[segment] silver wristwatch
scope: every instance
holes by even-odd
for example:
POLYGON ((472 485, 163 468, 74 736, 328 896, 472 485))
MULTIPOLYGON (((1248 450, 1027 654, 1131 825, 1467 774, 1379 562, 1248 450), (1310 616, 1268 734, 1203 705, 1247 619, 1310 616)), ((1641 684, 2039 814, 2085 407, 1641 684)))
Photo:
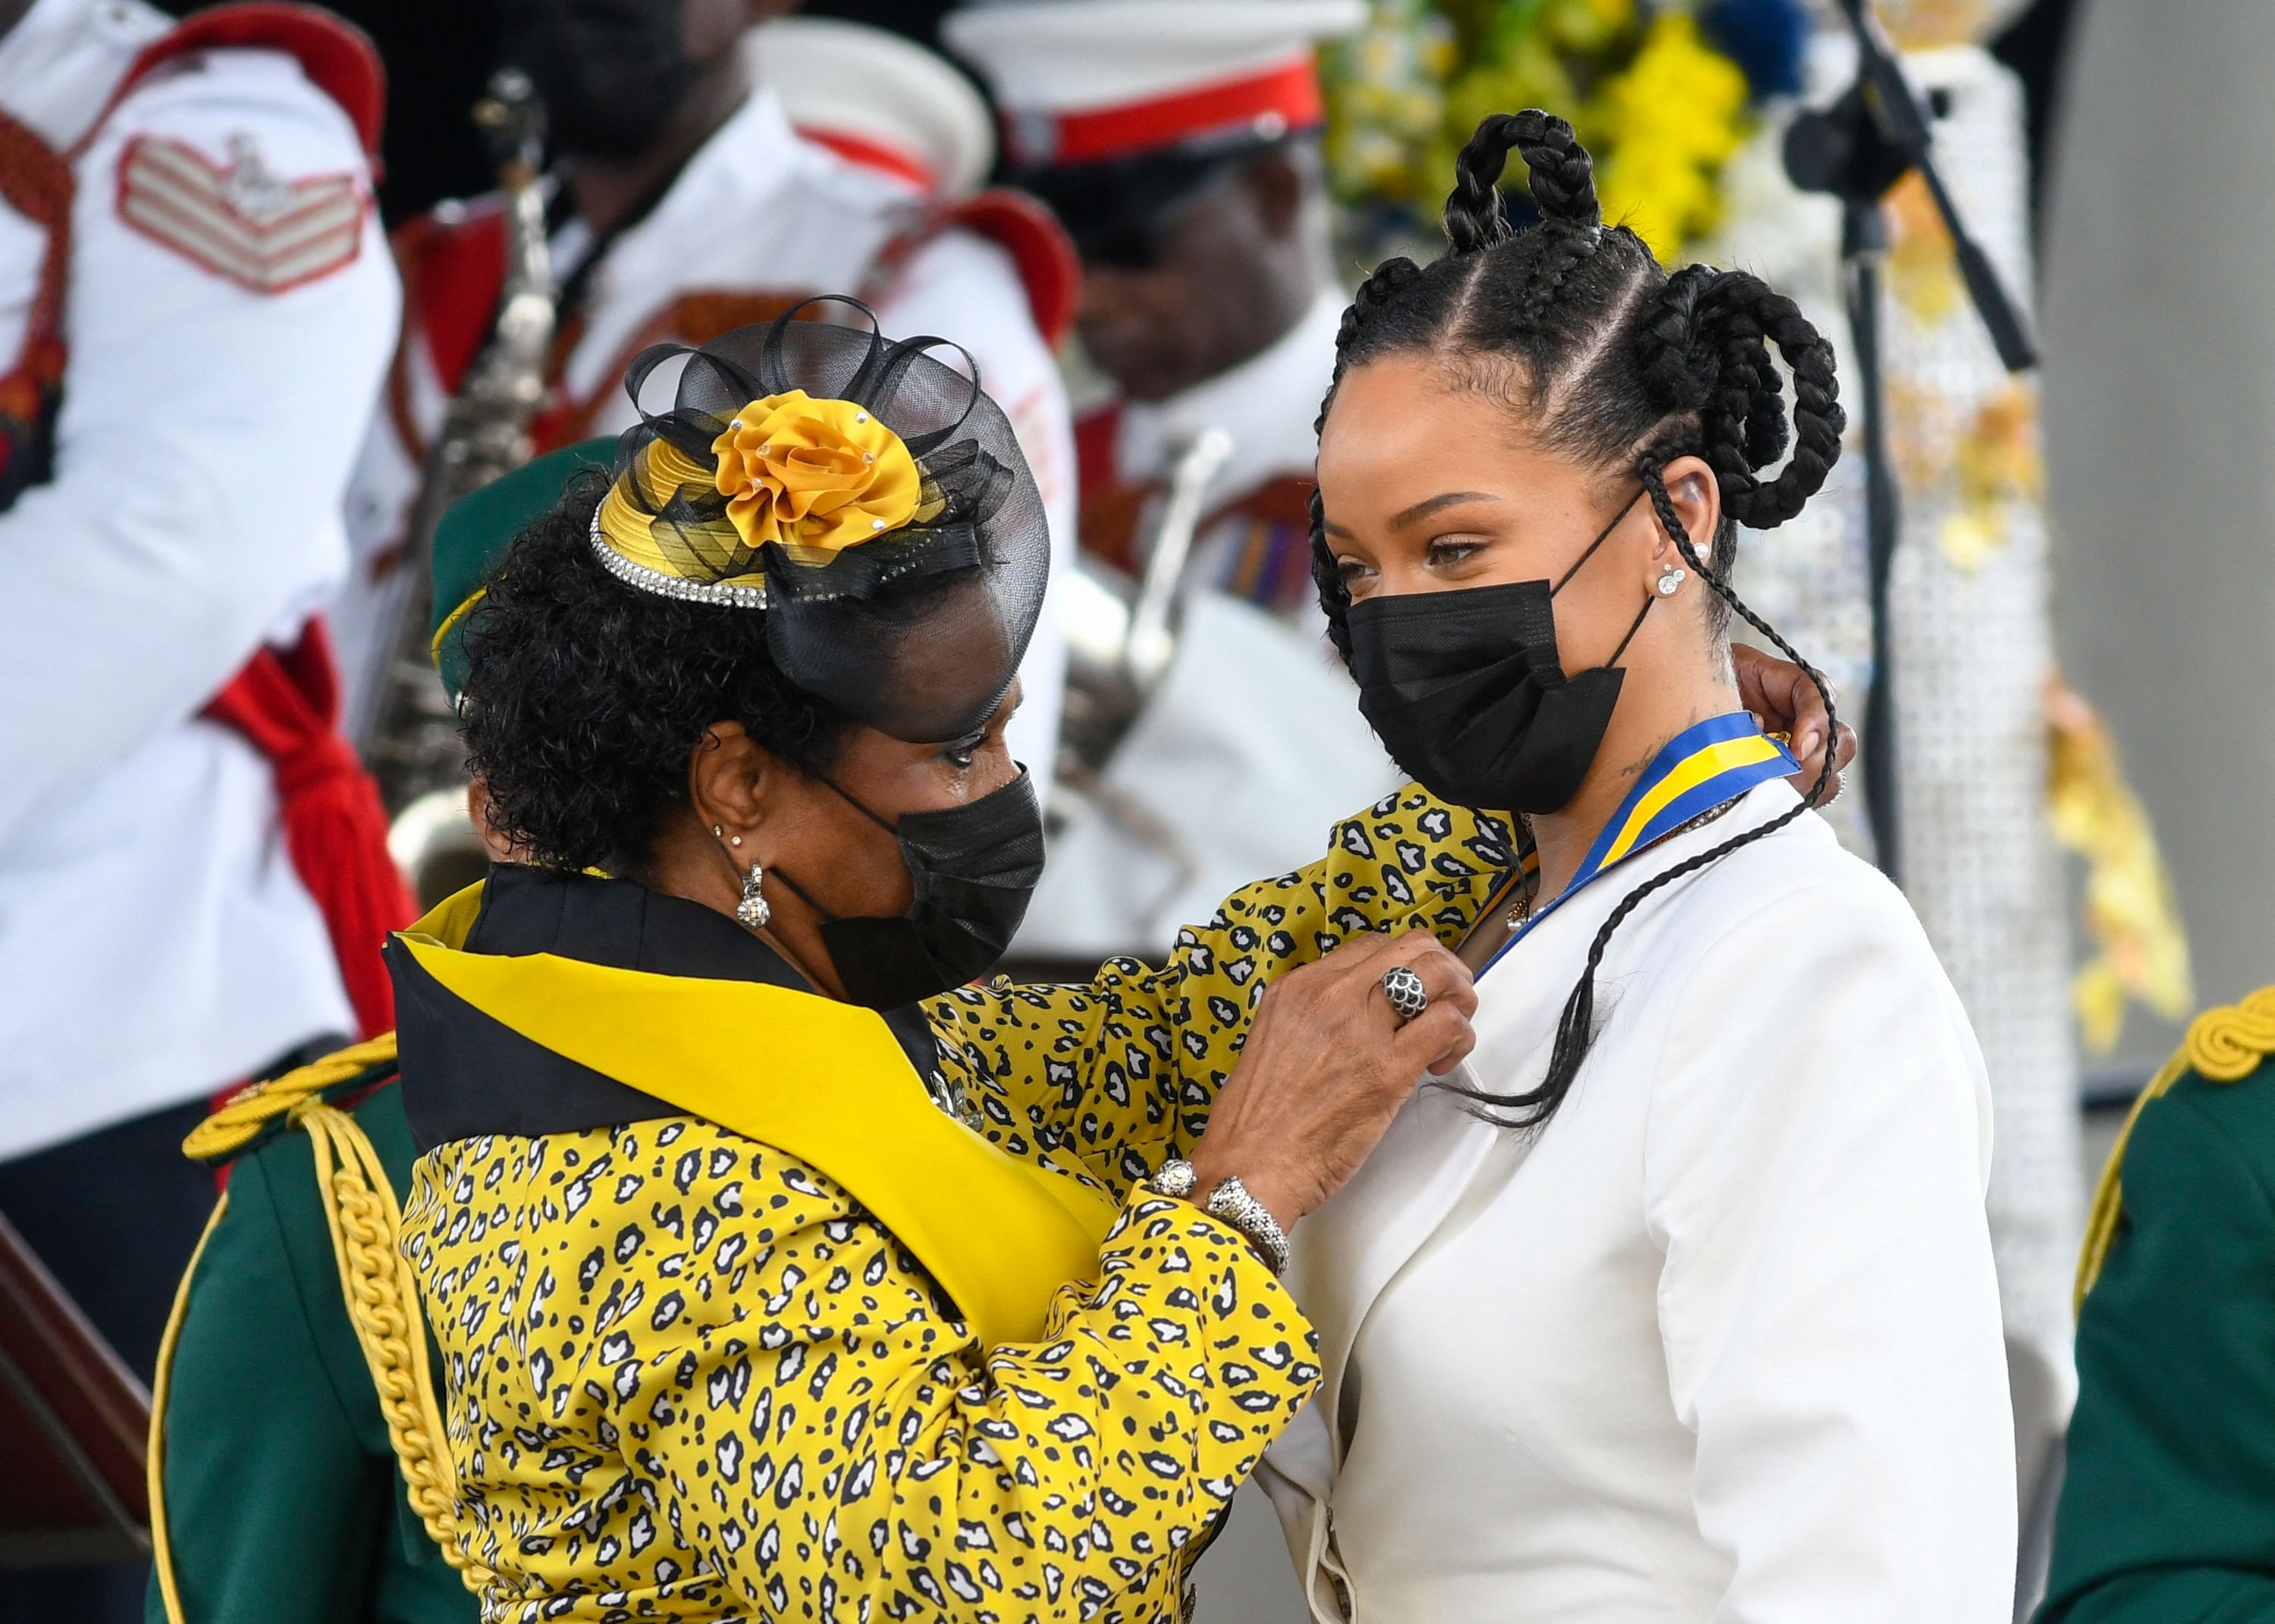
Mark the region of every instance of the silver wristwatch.
MULTIPOLYGON (((1275 1277, 1285 1273, 1292 1252, 1288 1236, 1261 1202, 1256 1199, 1236 1175, 1221 1180, 1203 1204, 1204 1210, 1248 1239, 1275 1277)), ((1197 1186, 1197 1175, 1191 1163, 1178 1158, 1164 1162, 1150 1182, 1150 1187, 1161 1195, 1183 1199, 1190 1199, 1197 1186)))
POLYGON ((1180 1199, 1190 1198, 1197 1183, 1197 1174, 1190 1160, 1172 1159, 1162 1163, 1149 1182, 1150 1187, 1159 1194, 1180 1199))

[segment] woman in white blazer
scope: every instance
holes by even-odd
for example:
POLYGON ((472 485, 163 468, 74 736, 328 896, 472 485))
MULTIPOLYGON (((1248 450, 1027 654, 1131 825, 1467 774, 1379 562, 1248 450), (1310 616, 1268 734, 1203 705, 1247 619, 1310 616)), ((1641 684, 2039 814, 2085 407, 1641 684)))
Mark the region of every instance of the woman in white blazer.
POLYGON ((1318 1618, 1445 1624, 2004 1624, 2013 1605, 2015 1481, 1999 1308, 1983 1203, 1991 1136, 1985 1072, 1962 1010, 1900 893, 1844 850, 1785 781, 1792 763, 1742 709, 1730 676, 1729 610, 1778 640, 1727 586, 1736 529, 1789 519, 1823 481, 1842 433, 1830 349, 1788 302, 1750 276, 1693 266, 1668 278, 1633 232, 1601 224, 1588 158, 1563 122, 1536 112, 1489 118, 1463 152, 1446 220, 1453 251, 1425 269, 1396 260, 1367 280, 1346 320, 1321 435, 1316 549, 1323 598, 1369 717, 1399 762, 1442 799, 1525 812, 1538 868, 1513 879, 1463 953, 1479 977, 1476 1052, 1454 1076, 1418 1089, 1370 1162, 1296 1234, 1297 1295, 1320 1330, 1323 1387, 1264 1468, 1318 1618), (1539 223, 1512 231, 1496 186, 1510 149, 1524 157, 1539 223), (1794 375, 1789 422, 1770 345, 1794 375))

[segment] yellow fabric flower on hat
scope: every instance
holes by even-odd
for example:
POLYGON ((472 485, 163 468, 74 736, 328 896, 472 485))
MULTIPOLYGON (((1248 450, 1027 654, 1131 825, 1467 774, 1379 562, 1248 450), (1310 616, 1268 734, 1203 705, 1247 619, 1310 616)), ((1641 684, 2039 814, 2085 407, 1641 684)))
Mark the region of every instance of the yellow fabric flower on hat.
POLYGON ((714 442, 716 490, 729 500, 726 515, 748 547, 776 542, 796 553, 827 556, 900 529, 918 511, 922 481, 914 457, 899 436, 865 408, 848 401, 815 398, 794 390, 748 403, 714 442))

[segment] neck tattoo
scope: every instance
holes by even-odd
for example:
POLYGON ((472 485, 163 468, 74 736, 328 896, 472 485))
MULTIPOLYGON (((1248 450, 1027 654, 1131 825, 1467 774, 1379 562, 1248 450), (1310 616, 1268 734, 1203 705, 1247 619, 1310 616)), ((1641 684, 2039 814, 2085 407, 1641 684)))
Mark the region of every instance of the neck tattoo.
MULTIPOLYGON (((1631 857, 1715 822, 1737 804, 1734 799, 1708 810, 1680 825, 1629 854, 1631 857)), ((1533 881, 1521 887, 1519 895, 1505 918, 1505 928, 1512 933, 1519 929, 1531 918, 1538 899, 1537 875, 1533 881)))

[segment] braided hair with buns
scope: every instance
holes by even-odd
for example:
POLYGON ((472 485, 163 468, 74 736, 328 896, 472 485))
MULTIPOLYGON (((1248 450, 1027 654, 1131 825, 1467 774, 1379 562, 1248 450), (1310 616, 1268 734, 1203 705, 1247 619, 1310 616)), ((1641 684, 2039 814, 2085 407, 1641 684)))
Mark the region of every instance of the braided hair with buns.
MULTIPOLYGON (((1318 421, 1321 429, 1348 369, 1390 354, 1426 355, 1446 382, 1505 404, 1538 448, 1639 480, 1672 543, 1714 595, 1713 632, 1721 634, 1732 609, 1810 676, 1833 719, 1832 691, 1784 638, 1742 602, 1728 583, 1738 525, 1766 530, 1795 517, 1839 457, 1846 418, 1838 402, 1833 350, 1789 299, 1746 273, 1692 265, 1669 276, 1632 229, 1603 223, 1590 156, 1565 120, 1535 110, 1486 117, 1461 152, 1443 220, 1451 251, 1425 268, 1402 256, 1383 263, 1359 287, 1339 330, 1334 375, 1318 421), (1669 496, 1661 471, 1684 455, 1704 459, 1720 487, 1722 520, 1703 561, 1669 496), (1517 230, 1506 212, 1499 184, 1510 151, 1523 156, 1538 223, 1517 230), (1771 345, 1792 374, 1794 400, 1789 415, 1771 345)), ((1803 804, 1654 877, 1629 894, 1599 928, 1561 1015, 1546 1076, 1532 1089, 1508 1094, 1457 1088, 1481 1115, 1519 1130, 1538 1130, 1561 1107, 1591 1046, 1596 1027, 1595 978, 1613 934, 1649 895, 1791 822, 1826 794, 1833 773, 1831 751, 1803 804)), ((1349 598, 1325 536, 1322 498, 1311 500, 1313 572, 1333 642, 1348 662, 1349 598)))

